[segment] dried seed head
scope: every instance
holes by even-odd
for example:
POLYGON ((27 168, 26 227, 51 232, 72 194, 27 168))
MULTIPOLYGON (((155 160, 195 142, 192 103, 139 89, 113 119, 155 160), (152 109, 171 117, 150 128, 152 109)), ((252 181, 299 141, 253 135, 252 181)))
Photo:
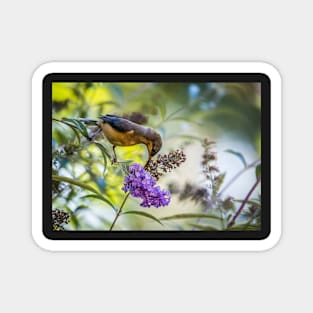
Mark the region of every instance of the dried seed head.
POLYGON ((215 144, 215 142, 210 140, 207 138, 205 138, 202 143, 202 145, 204 148, 208 148, 213 145, 215 144))
POLYGON ((218 167, 213 165, 210 165, 208 169, 210 173, 219 173, 220 171, 218 167))
POLYGON ((70 214, 62 210, 58 209, 53 209, 52 212, 52 216, 53 230, 59 231, 64 229, 63 225, 69 223, 70 214))
POLYGON ((179 150, 174 151, 176 152, 171 152, 168 154, 158 155, 157 159, 155 160, 150 160, 148 164, 146 165, 146 169, 151 175, 153 177, 157 180, 165 173, 171 172, 174 169, 178 167, 184 162, 186 161, 186 156, 183 151, 179 150))
POLYGON ((228 210, 232 209, 234 208, 234 204, 233 199, 232 197, 227 197, 222 203, 222 205, 223 209, 228 210))

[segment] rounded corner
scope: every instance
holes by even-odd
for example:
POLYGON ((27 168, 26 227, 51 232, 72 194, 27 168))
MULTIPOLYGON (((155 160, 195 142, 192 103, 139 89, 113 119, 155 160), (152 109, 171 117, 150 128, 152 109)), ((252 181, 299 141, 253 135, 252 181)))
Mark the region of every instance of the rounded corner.
POLYGON ((38 65, 34 70, 32 74, 32 80, 33 82, 37 81, 37 79, 43 80, 52 73, 52 71, 56 63, 56 62, 49 61, 38 65))
POLYGON ((273 77, 274 79, 279 81, 280 83, 282 80, 282 76, 279 69, 276 66, 269 62, 261 61, 263 62, 259 62, 259 66, 260 64, 262 68, 262 72, 261 74, 268 78, 271 81, 273 77))
POLYGON ((50 239, 44 235, 44 233, 37 234, 34 230, 32 233, 32 239, 36 246, 45 251, 49 251, 50 252, 54 250, 52 248, 51 250, 50 241, 52 239, 50 239))
POLYGON ((268 251, 276 247, 278 247, 277 246, 281 240, 282 236, 282 232, 277 230, 274 232, 269 232, 268 236, 263 239, 261 239, 262 243, 262 247, 258 250, 262 252, 268 251))

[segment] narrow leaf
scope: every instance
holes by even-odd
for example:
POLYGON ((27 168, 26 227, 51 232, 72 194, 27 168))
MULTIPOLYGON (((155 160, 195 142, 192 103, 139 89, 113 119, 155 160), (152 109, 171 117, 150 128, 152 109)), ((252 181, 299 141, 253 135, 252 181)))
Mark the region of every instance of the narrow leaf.
POLYGON ((133 162, 133 160, 122 160, 117 162, 120 164, 129 164, 133 162))
POLYGON ((89 138, 88 132, 85 126, 80 120, 68 118, 62 118, 62 120, 68 122, 68 123, 72 123, 73 125, 74 126, 79 130, 84 137, 89 138))
POLYGON ((75 135, 78 141, 79 146, 80 144, 80 136, 78 130, 77 132, 77 127, 74 125, 65 121, 56 119, 53 119, 53 120, 63 124, 66 125, 71 128, 75 135))
POLYGON ((111 157, 107 150, 104 146, 97 142, 94 142, 94 144, 98 147, 101 152, 102 156, 103 156, 104 164, 103 176, 105 176, 105 175, 107 168, 107 158, 111 159, 111 157))
POLYGON ((229 149, 225 150, 225 152, 227 152, 236 156, 240 159, 244 166, 245 167, 247 167, 247 163, 243 155, 239 152, 229 149))
POLYGON ((180 135, 175 135, 167 137, 168 141, 169 139, 182 138, 188 140, 194 140, 202 142, 203 140, 204 139, 196 136, 182 134, 180 135))
POLYGON ((166 117, 166 106, 165 101, 164 103, 163 101, 159 103, 158 108, 159 108, 162 119, 164 121, 166 117))
POLYGON ((260 225, 243 224, 239 224, 241 225, 236 225, 230 228, 227 229, 230 231, 256 231, 260 230, 260 225))
POLYGON ((194 228, 199 229, 197 230, 208 231, 216 231, 220 230, 212 226, 199 224, 195 224, 191 223, 192 224, 188 224, 194 228))
POLYGON ((110 200, 109 200, 103 196, 98 194, 91 194, 89 195, 88 195, 81 197, 82 199, 89 198, 93 198, 98 199, 106 203, 111 206, 114 210, 114 211, 118 211, 117 210, 113 204, 112 204, 110 200))
POLYGON ((184 213, 182 214, 178 214, 170 216, 160 218, 160 220, 171 220, 178 219, 195 218, 207 218, 212 219, 221 220, 221 218, 215 215, 208 214, 202 213, 184 213))
POLYGON ((101 196, 102 196, 97 190, 87 184, 84 183, 70 178, 61 176, 53 175, 52 176, 52 181, 65 182, 75 185, 90 191, 101 196))
MULTIPOLYGON (((244 202, 248 203, 246 204, 252 205, 258 208, 261 208, 261 204, 258 202, 252 200, 248 200, 244 202)), ((233 200, 234 202, 238 202, 241 203, 245 201, 243 200, 233 200)))
POLYGON ((168 115, 166 119, 167 120, 169 120, 175 116, 175 115, 183 110, 187 109, 186 108, 184 105, 183 107, 181 107, 168 115))
POLYGON ((96 104, 99 106, 110 105, 114 105, 120 107, 120 104, 118 102, 111 100, 107 101, 103 101, 96 104))
POLYGON ((256 168, 255 172, 256 174, 256 175, 257 180, 260 176, 261 174, 261 164, 259 164, 256 168))
POLYGON ((87 129, 83 123, 81 121, 77 120, 73 120, 74 123, 78 128, 84 137, 89 138, 89 135, 87 129))
POLYGON ((162 225, 163 225, 161 221, 159 219, 152 215, 142 211, 126 211, 122 213, 122 215, 129 214, 140 215, 153 220, 162 225))

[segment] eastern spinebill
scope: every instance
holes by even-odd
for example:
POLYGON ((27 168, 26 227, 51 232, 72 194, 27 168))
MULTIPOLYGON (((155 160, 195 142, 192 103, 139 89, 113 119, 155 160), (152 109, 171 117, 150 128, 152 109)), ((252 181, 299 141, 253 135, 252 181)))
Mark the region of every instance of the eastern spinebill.
POLYGON ((91 120, 87 119, 79 119, 83 122, 90 124, 96 124, 98 128, 91 137, 92 140, 96 136, 102 132, 110 143, 113 145, 114 158, 113 162, 117 161, 115 149, 116 146, 132 146, 138 144, 145 144, 147 148, 149 156, 147 163, 148 163, 150 159, 160 151, 162 144, 162 140, 160 135, 152 128, 141 125, 130 120, 116 115, 106 114, 107 115, 100 116, 98 121, 91 120))

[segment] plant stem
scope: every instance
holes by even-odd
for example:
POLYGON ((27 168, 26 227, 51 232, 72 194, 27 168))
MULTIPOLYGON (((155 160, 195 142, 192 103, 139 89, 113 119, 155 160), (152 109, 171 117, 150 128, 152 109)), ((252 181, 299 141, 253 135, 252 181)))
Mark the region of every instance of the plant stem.
POLYGON ((55 175, 52 175, 52 181, 62 182, 66 182, 80 187, 90 191, 98 195, 102 196, 102 194, 92 187, 87 184, 84 183, 70 178, 68 177, 59 176, 55 175))
POLYGON ((244 200, 239 208, 236 212, 235 214, 229 223, 228 222, 227 228, 229 228, 233 226, 234 225, 237 218, 241 213, 243 209, 250 197, 253 192, 257 186, 260 182, 261 180, 261 176, 259 176, 257 180, 252 187, 246 196, 244 200))
POLYGON ((260 164, 260 160, 258 159, 245 167, 236 174, 226 185, 218 194, 218 197, 220 197, 226 190, 227 189, 238 179, 241 175, 249 169, 257 165, 258 165, 259 162, 260 164))
POLYGON ((125 197, 117 213, 116 214, 116 215, 109 230, 110 231, 112 230, 114 226, 117 221, 118 217, 121 215, 122 211, 123 208, 130 194, 129 192, 125 197))

